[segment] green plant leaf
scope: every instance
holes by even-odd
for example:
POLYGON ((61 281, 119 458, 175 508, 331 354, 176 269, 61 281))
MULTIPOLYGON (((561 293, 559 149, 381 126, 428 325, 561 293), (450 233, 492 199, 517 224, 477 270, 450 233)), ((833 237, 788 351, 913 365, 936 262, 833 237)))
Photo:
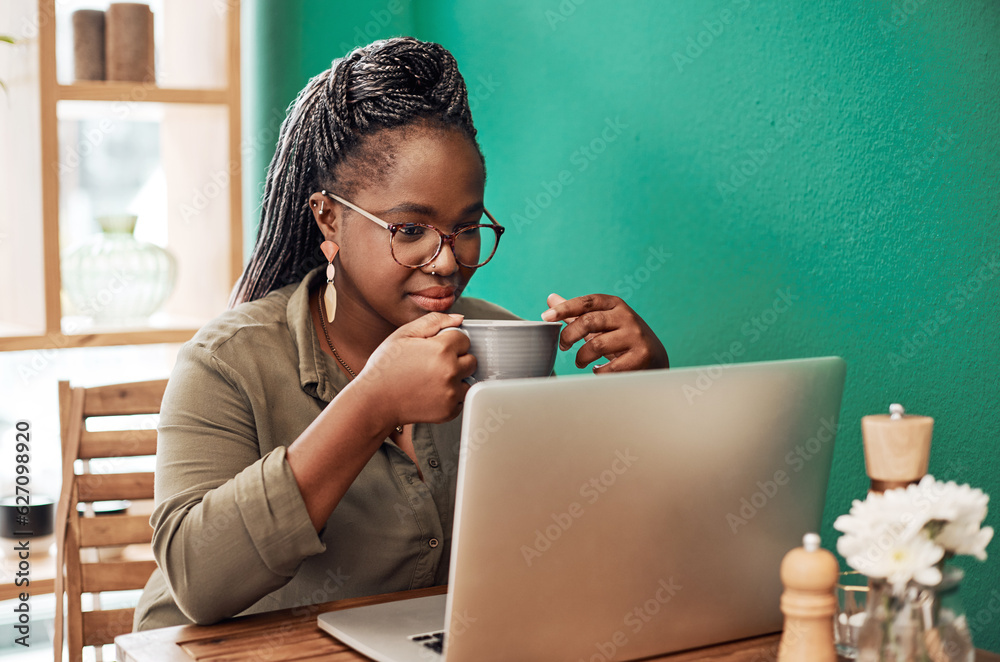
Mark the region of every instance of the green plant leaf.
MULTIPOLYGON (((17 42, 12 36, 8 35, 0 34, 0 42, 3 42, 11 44, 16 44, 17 42)), ((7 91, 7 87, 3 80, 0 80, 0 88, 6 95, 7 91)))

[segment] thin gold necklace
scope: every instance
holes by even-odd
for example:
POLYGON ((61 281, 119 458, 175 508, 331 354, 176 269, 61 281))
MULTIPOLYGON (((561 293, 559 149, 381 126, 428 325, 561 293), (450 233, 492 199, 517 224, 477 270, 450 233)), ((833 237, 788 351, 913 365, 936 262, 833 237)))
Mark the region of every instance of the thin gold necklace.
MULTIPOLYGON (((321 326, 327 343, 334 356, 348 373, 352 379, 356 377, 356 374, 338 353, 329 335, 326 323, 326 314, 324 302, 324 298, 321 294, 318 298, 321 326)), ((402 433, 403 429, 403 425, 397 425, 394 430, 398 433, 402 433)))

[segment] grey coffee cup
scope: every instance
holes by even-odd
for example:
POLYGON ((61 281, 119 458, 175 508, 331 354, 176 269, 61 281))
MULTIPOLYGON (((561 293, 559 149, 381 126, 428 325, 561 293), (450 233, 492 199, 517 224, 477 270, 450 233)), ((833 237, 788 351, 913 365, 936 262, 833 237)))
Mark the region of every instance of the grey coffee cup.
POLYGON ((477 368, 470 381, 477 382, 491 380, 549 376, 552 372, 558 348, 558 340, 562 322, 511 320, 467 320, 458 328, 471 339, 470 353, 477 358, 477 368))

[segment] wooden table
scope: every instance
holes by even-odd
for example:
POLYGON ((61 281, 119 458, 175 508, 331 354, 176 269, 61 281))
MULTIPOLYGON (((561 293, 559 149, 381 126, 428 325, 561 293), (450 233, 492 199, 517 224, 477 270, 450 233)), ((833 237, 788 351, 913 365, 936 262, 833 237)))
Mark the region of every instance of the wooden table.
MULTIPOLYGON (((333 610, 406 598, 440 594, 445 592, 445 586, 398 593, 343 600, 232 619, 212 626, 177 626, 123 635, 116 638, 117 658, 120 662, 188 662, 192 660, 216 662, 251 659, 257 662, 271 662, 291 660, 321 659, 349 662, 369 660, 320 630, 316 623, 317 613, 333 610)), ((718 662, 760 662, 776 660, 779 633, 650 659, 687 662, 702 660, 718 662)), ((1000 655, 977 651, 976 662, 1000 662, 1000 655)))

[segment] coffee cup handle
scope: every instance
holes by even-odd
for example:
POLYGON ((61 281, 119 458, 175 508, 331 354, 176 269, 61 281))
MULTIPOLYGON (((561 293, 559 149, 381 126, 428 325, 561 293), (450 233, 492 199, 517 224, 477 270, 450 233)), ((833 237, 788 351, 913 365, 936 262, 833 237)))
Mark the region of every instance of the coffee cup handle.
POLYGON ((460 327, 445 327, 435 334, 435 336, 439 335, 447 331, 456 331, 461 333, 465 335, 471 340, 470 334, 464 329, 460 327))

